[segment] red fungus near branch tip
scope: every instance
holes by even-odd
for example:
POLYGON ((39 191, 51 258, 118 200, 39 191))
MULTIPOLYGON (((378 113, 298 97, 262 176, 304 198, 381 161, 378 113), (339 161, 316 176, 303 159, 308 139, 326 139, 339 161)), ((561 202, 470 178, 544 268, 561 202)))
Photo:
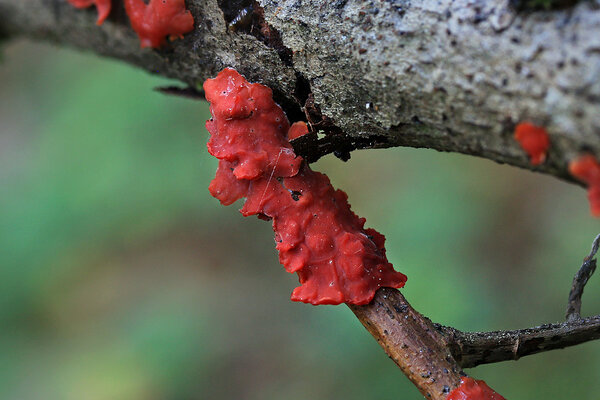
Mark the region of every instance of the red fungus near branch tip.
POLYGON ((446 400, 506 400, 505 398, 497 393, 492 389, 482 380, 478 380, 468 377, 461 378, 461 385, 454 390, 447 396, 446 400))
POLYGON ((95 4, 97 9, 98 14, 97 25, 101 25, 110 13, 111 9, 111 0, 67 0, 70 4, 77 8, 87 8, 95 4))
POLYGON ((588 190, 588 199, 589 201, 591 214, 596 217, 600 217, 600 164, 593 155, 583 155, 569 163, 569 171, 572 176, 587 184, 588 190))
POLYGON ((290 141, 300 137, 308 133, 308 127, 306 123, 302 121, 297 121, 299 122, 296 122, 291 125, 287 134, 288 140, 290 141))
MULTIPOLYGON (((210 153, 220 160, 216 175, 209 187, 211 194, 223 204, 228 205, 243 197, 247 198, 240 212, 245 216, 256 215, 260 218, 272 221, 280 261, 288 272, 298 274, 301 285, 292 291, 291 300, 314 304, 365 304, 370 302, 379 287, 402 288, 407 276, 394 270, 385 255, 384 236, 372 229, 364 229, 365 219, 357 217, 351 210, 344 192, 333 188, 327 176, 311 170, 301 157, 296 156, 288 140, 289 123, 282 109, 273 101, 271 90, 265 86, 249 82, 233 69, 223 69, 216 78, 206 80, 204 88, 212 116, 206 125, 211 136, 207 146, 210 153)), ((296 134, 305 131, 307 126, 298 124, 296 134)))
POLYGON ((521 146, 529 156, 532 165, 538 165, 544 162, 550 143, 548 135, 544 127, 537 126, 528 122, 521 122, 516 126, 514 134, 515 139, 519 142, 521 146))
POLYGON ((125 9, 134 30, 138 35, 142 48, 147 47, 157 48, 163 45, 166 41, 167 36, 171 39, 178 38, 182 38, 184 34, 193 30, 194 26, 194 20, 189 10, 186 9, 185 0, 151 0, 146 5, 143 0, 124 0, 125 9))

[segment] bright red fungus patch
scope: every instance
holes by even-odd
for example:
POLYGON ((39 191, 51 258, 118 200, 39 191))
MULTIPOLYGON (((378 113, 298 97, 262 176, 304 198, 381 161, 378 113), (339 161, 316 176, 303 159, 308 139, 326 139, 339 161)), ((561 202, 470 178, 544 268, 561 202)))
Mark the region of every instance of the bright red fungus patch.
POLYGON ((289 141, 293 140, 302 136, 308 133, 308 127, 306 123, 302 121, 299 121, 292 124, 287 134, 287 137, 289 141))
POLYGON ((363 304, 370 302, 379 287, 402 287, 406 280, 405 275, 395 271, 385 256, 384 236, 372 229, 364 229, 365 220, 352 213, 344 191, 334 189, 326 175, 311 170, 301 157, 296 156, 286 136, 290 127, 286 116, 280 107, 273 101, 271 89, 257 83, 251 84, 233 69, 225 69, 214 79, 206 80, 204 87, 212 116, 206 125, 211 137, 207 145, 209 152, 220 160, 216 175, 209 187, 211 194, 223 204, 228 205, 243 197, 247 198, 240 212, 245 216, 256 215, 260 218, 272 221, 280 261, 289 273, 297 272, 301 285, 292 292, 291 300, 315 304, 338 304, 342 303, 363 304))
POLYGON ((529 156, 532 165, 538 165, 544 162, 548 148, 549 148, 550 144, 549 138, 545 128, 537 126, 528 122, 521 122, 516 126, 514 135, 516 140, 520 143, 521 146, 529 156))
POLYGON ((593 155, 584 155, 574 160, 569 163, 569 172, 575 177, 588 185, 588 198, 590 205, 591 214, 596 217, 600 217, 600 164, 593 155))
POLYGON ((101 25, 110 13, 111 9, 111 0, 68 0, 69 3, 77 8, 87 8, 95 4, 97 9, 98 14, 97 25, 101 25))
POLYGON ((447 400, 505 400, 505 398, 494 391, 482 380, 478 380, 468 377, 461 378, 461 385, 448 395, 447 400))
POLYGON ((147 47, 157 48, 164 44, 167 36, 171 39, 182 38, 184 34, 193 30, 194 24, 194 20, 189 10, 186 9, 185 0, 151 0, 146 5, 143 0, 124 0, 126 12, 134 30, 139 36, 142 48, 147 47))

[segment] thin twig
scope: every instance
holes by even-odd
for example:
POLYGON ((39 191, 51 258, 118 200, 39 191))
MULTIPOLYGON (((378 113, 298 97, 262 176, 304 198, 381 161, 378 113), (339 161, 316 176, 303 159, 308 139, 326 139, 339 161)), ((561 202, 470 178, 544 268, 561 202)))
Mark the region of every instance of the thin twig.
POLYGON ((600 315, 592 317, 579 319, 562 323, 548 324, 526 329, 506 331, 482 332, 462 332, 450 327, 435 325, 438 332, 444 336, 454 358, 462 368, 471 368, 478 365, 509 360, 516 360, 525 356, 576 345, 600 338, 600 315))
POLYGON ((600 245, 600 234, 593 241, 590 253, 585 257, 582 265, 574 277, 569 295, 566 313, 566 320, 570 322, 581 319, 581 300, 585 286, 596 269, 596 259, 594 258, 600 245))
POLYGON ((386 288, 381 288, 377 292, 372 302, 363 306, 348 305, 365 327, 384 349, 389 356, 427 399, 436 400, 442 400, 446 398, 448 393, 460 384, 460 380, 464 373, 452 356, 444 337, 436 329, 431 321, 416 311, 412 307, 398 290, 386 288))
POLYGON ((600 246, 600 234, 593 241, 591 251, 585 258, 581 267, 574 277, 570 293, 566 315, 566 322, 542 325, 537 327, 519 330, 486 332, 462 332, 451 327, 447 327, 436 324, 436 329, 445 337, 453 356, 462 368, 469 368, 482 364, 510 360, 516 360, 524 356, 575 345, 600 338, 600 315, 587 318, 581 318, 581 300, 585 286, 596 269, 596 254, 600 246))
POLYGON ((463 332, 453 328, 433 323, 413 309, 399 291, 388 289, 380 289, 371 303, 365 306, 349 306, 352 310, 389 355, 424 395, 442 395, 438 392, 457 384, 462 373, 461 368, 470 368, 483 364, 518 359, 525 356, 556 349, 560 349, 600 338, 600 315, 586 318, 580 318, 581 297, 586 284, 596 267, 596 254, 600 247, 600 234, 593 241, 590 253, 584 258, 583 265, 575 276, 569 299, 569 305, 566 322, 545 325, 519 330, 484 332, 463 332), (443 363, 449 363, 450 367, 443 363))

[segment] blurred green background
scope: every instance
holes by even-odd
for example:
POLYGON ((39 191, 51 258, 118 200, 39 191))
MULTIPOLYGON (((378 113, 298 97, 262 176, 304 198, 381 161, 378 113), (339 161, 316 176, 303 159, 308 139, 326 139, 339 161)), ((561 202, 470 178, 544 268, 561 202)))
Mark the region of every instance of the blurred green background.
MULTIPOLYGON (((170 83, 122 64, 91 55, 21 41, 7 46, 0 72, 0 399, 287 399, 418 399, 422 398, 345 306, 314 306, 292 303, 288 296, 298 280, 278 265, 270 225, 254 218, 242 219, 235 207, 222 207, 206 191, 217 164, 205 151, 207 103, 159 95, 151 88, 170 83)), ((328 156, 314 167, 329 174, 335 186, 347 191, 354 210, 387 236, 389 259, 409 277, 404 293, 418 310, 438 322, 466 330, 514 329, 561 320, 571 280, 600 225, 590 217, 583 189, 548 177, 475 158, 420 149, 391 149, 355 152, 347 164, 328 156)), ((577 347, 469 370, 510 399, 599 399, 600 343, 592 342, 577 347)), ((584 297, 584 314, 600 313, 600 277, 593 277, 584 297)))

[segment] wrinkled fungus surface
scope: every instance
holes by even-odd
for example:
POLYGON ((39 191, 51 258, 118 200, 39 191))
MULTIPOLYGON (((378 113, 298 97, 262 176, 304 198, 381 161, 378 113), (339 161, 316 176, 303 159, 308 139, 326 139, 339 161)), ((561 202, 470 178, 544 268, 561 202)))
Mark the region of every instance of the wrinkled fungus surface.
POLYGON ((494 391, 482 380, 478 380, 468 377, 461 378, 461 385, 448 395, 447 400, 506 400, 505 398, 494 391))
POLYGON ((532 165, 539 165, 545 161, 547 152, 550 145, 550 141, 547 132, 544 128, 528 122, 521 122, 516 126, 514 135, 516 140, 520 143, 521 146, 529 156, 532 165))
MULTIPOLYGON (((224 69, 216 77, 203 83, 212 116, 206 125, 211 137, 207 145, 209 152, 220 160, 216 175, 209 187, 210 193, 226 206, 245 196, 246 200, 240 212, 245 216, 256 215, 262 219, 271 220, 280 261, 288 272, 298 274, 301 285, 292 291, 291 300, 314 304, 338 304, 342 303, 363 304, 370 302, 379 287, 403 287, 407 276, 393 270, 385 255, 384 236, 372 229, 364 229, 365 219, 355 215, 351 210, 344 192, 333 188, 326 175, 313 171, 300 157, 295 155, 287 136, 290 126, 286 116, 280 107, 273 101, 271 89, 256 83, 252 84, 233 69, 224 69)), ((299 133, 307 128, 298 125, 299 133)))
POLYGON ((97 9, 98 14, 97 25, 101 25, 110 13, 111 9, 111 0, 68 0, 69 3, 77 8, 87 8, 95 4, 97 9))
POLYGON ((186 9, 185 0, 151 0, 146 5, 143 0, 124 0, 125 9, 134 30, 138 35, 142 48, 149 47, 157 48, 165 44, 167 36, 171 39, 182 38, 184 34, 193 30, 194 24, 194 20, 189 10, 186 9))
POLYGON ((588 199, 589 201, 591 214, 596 217, 600 217, 600 164, 593 155, 584 155, 570 162, 569 167, 569 172, 577 179, 587 184, 588 190, 588 199))

